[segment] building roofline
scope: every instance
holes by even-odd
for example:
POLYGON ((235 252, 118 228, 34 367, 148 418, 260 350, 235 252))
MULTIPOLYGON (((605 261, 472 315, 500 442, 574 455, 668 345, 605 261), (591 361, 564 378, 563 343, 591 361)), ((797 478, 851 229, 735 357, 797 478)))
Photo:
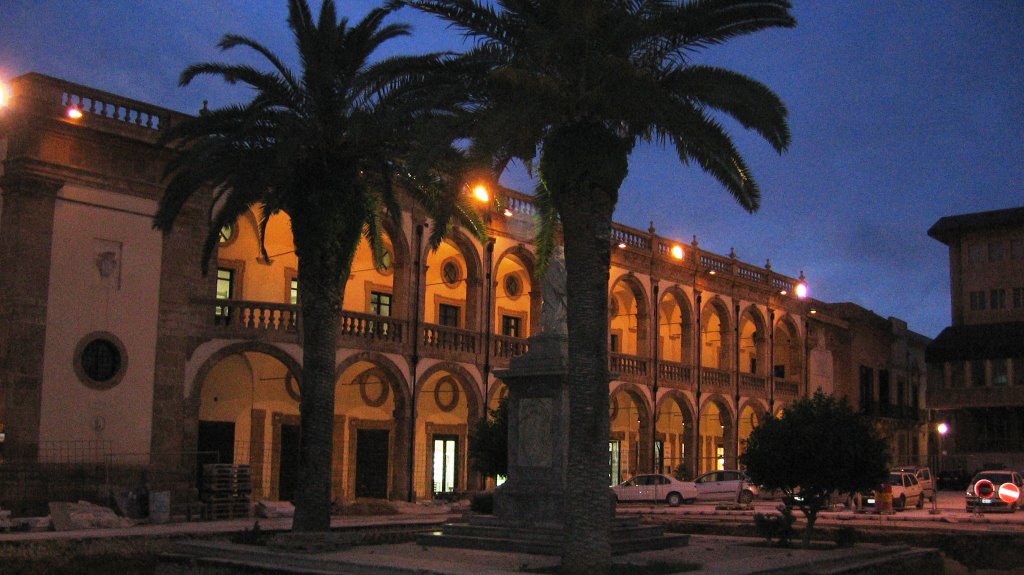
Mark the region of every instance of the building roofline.
POLYGON ((927 231, 928 235, 948 245, 952 239, 968 231, 1024 225, 1024 207, 1002 209, 942 217, 927 231))

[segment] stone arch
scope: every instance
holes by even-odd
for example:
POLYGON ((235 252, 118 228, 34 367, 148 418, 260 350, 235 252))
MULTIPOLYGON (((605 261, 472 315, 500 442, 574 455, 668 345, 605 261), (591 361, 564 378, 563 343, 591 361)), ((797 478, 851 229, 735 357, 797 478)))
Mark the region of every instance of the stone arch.
MULTIPOLYGON (((609 398, 610 440, 618 442, 620 458, 618 464, 620 480, 636 474, 652 471, 653 454, 651 405, 648 388, 631 383, 621 383, 613 387, 609 398)), ((615 462, 613 462, 613 483, 615 478, 615 462)))
POLYGON ((466 394, 471 417, 479 418, 482 414, 483 401, 476 380, 464 366, 454 362, 439 362, 424 370, 416 379, 418 389, 413 393, 418 396, 422 391, 425 384, 433 377, 439 373, 444 372, 457 376, 458 381, 466 394))
POLYGON ((755 398, 745 398, 741 403, 737 420, 737 425, 738 441, 737 448, 738 450, 737 457, 745 451, 745 443, 752 431, 762 423, 767 416, 768 412, 768 407, 762 400, 755 398))
POLYGON ((202 385, 215 365, 228 356, 250 352, 262 353, 276 359, 285 365, 301 385, 302 371, 301 363, 286 351, 271 344, 258 341, 243 341, 229 344, 212 353, 203 363, 196 372, 186 404, 198 410, 199 399, 202 385))
POLYGON ((788 313, 776 319, 774 328, 772 356, 773 360, 773 374, 777 380, 782 380, 794 382, 802 382, 804 377, 804 348, 802 336, 798 323, 788 313))
POLYGON ((730 406, 731 402, 725 396, 718 394, 712 394, 702 399, 699 415, 700 436, 698 440, 698 452, 694 454, 697 459, 697 474, 716 469, 734 467, 736 462, 735 417, 730 406))
POLYGON ((621 275, 613 281, 609 290, 609 332, 614 336, 617 332, 620 339, 619 352, 642 357, 650 357, 650 305, 647 291, 636 276, 630 272, 621 275))
POLYGON ((701 367, 725 370, 730 370, 732 354, 730 350, 734 347, 730 344, 733 321, 730 308, 720 296, 714 295, 704 303, 701 312, 701 329, 699 345, 701 349, 701 367))
MULTIPOLYGON (((463 280, 465 284, 465 319, 460 327, 472 331, 480 331, 483 324, 480 314, 480 303, 484 287, 483 264, 481 260, 481 250, 477 244, 460 231, 456 231, 444 239, 441 245, 449 245, 458 255, 461 262, 465 267, 463 280)), ((436 255, 441 248, 431 249, 424 241, 422 261, 426 262, 421 271, 422 276, 420 285, 423 287, 418 295, 421 303, 422 317, 426 318, 428 309, 434 309, 434 302, 426 300, 433 289, 427 281, 430 267, 444 264, 436 255)))
POLYGON ((384 231, 391 243, 394 258, 393 263, 393 300, 392 304, 395 315, 402 319, 407 319, 411 318, 412 300, 417 295, 411 293, 413 266, 412 249, 409 244, 409 240, 400 224, 391 218, 383 218, 383 225, 384 231))
POLYGON ((767 376, 769 364, 767 323, 763 314, 758 306, 751 304, 741 310, 739 318, 739 352, 740 356, 739 369, 740 373, 747 373, 759 376, 767 376))
POLYGON ((499 378, 494 380, 493 382, 489 387, 486 400, 487 409, 497 409, 500 401, 508 397, 509 391, 509 387, 504 381, 499 378))
POLYGON ((500 273, 506 262, 514 261, 523 268, 522 288, 524 292, 518 298, 527 298, 524 304, 515 302, 513 314, 517 316, 524 311, 528 314, 527 322, 524 326, 525 332, 519 337, 526 337, 538 333, 541 304, 541 293, 539 281, 535 279, 536 259, 535 255, 522 244, 517 244, 509 247, 495 257, 493 261, 493 268, 494 276, 490 286, 490 299, 495 319, 492 325, 495 333, 502 333, 502 326, 500 320, 503 302, 498 292, 505 294, 506 286, 502 285, 503 277, 500 273))
POLYGON ((681 476, 693 479, 692 454, 696 445, 694 437, 694 412, 691 402, 685 393, 679 390, 670 390, 658 400, 655 419, 655 438, 662 443, 660 462, 662 469, 656 471, 677 475, 682 471, 681 476))
POLYGON ((664 361, 672 361, 691 366, 694 362, 694 320, 693 306, 689 297, 678 285, 670 287, 663 292, 659 304, 659 322, 658 331, 659 358, 664 361))
POLYGON ((392 361, 381 354, 372 352, 361 352, 348 357, 337 366, 335 373, 335 396, 336 400, 334 460, 335 472, 332 485, 335 496, 349 500, 359 497, 383 497, 386 492, 388 499, 402 499, 408 492, 409 484, 408 465, 411 454, 410 443, 410 428, 411 406, 408 383, 400 368, 392 361), (372 392, 368 395, 364 386, 375 381, 387 382, 387 388, 381 388, 379 395, 372 392), (370 472, 375 466, 367 462, 384 460, 386 456, 388 463, 385 474, 370 472), (361 445, 364 441, 378 449, 382 457, 369 457, 361 445), (341 385, 347 381, 352 385, 341 385), (386 389, 391 391, 389 399, 386 389))
POLYGON ((280 431, 296 432, 286 436, 297 440, 299 421, 299 399, 301 391, 301 366, 293 357, 281 348, 261 342, 235 342, 216 350, 199 366, 189 396, 184 403, 184 445, 196 452, 196 483, 200 483, 202 466, 206 463, 223 462, 247 463, 252 467, 253 493, 259 498, 288 499, 293 495, 296 466, 285 463, 288 456, 297 452, 297 442, 289 443, 280 431))
POLYGON ((372 363, 388 375, 391 390, 395 395, 396 401, 400 401, 400 404, 396 403, 396 412, 399 408, 408 409, 410 393, 408 381, 402 371, 391 359, 384 355, 376 352, 365 351, 351 355, 337 365, 334 376, 335 382, 352 366, 361 362, 372 363))
POLYGON ((417 458, 414 485, 418 496, 432 497, 435 493, 453 491, 479 490, 484 487, 484 478, 469 466, 468 449, 470 432, 483 415, 484 406, 479 384, 466 368, 453 362, 440 362, 426 369, 417 379, 417 389, 412 399, 416 406, 416 450, 426 456, 417 458))

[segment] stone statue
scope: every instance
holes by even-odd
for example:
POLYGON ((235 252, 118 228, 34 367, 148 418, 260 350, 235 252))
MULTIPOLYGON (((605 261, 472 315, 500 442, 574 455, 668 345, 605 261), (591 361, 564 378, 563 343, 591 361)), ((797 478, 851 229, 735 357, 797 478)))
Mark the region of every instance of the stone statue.
POLYGON ((553 251, 542 285, 541 333, 549 335, 562 336, 567 336, 566 270, 563 246, 558 246, 553 251))

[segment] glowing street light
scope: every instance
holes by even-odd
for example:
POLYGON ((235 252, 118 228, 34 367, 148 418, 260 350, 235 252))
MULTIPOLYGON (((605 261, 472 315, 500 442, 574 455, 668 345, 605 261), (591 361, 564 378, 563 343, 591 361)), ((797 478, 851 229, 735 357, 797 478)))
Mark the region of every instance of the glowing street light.
POLYGON ((11 98, 10 94, 10 90, 7 84, 3 82, 0 82, 0 110, 8 106, 11 98))
POLYGON ((83 114, 81 110, 76 105, 72 105, 67 108, 66 113, 67 118, 74 120, 82 118, 83 114))
POLYGON ((684 255, 683 248, 679 245, 674 245, 671 249, 671 256, 678 260, 682 260, 684 255))
POLYGON ((489 192, 486 186, 482 184, 478 184, 472 188, 472 195, 478 200, 485 203, 490 201, 490 197, 489 192))

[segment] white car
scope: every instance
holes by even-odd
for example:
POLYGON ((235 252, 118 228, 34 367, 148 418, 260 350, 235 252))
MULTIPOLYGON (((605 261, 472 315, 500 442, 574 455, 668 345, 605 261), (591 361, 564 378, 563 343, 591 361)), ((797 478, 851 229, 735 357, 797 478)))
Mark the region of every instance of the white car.
POLYGON ((891 471, 886 482, 890 486, 892 495, 892 504, 894 509, 906 509, 907 504, 913 504, 919 509, 924 506, 925 496, 921 485, 914 473, 899 471, 891 471))
POLYGON ((611 488, 618 502, 658 502, 663 501, 675 507, 683 502, 692 502, 697 498, 698 492, 693 482, 680 481, 670 476, 662 474, 645 474, 636 476, 611 488))
POLYGON ((744 472, 736 470, 719 470, 703 474, 694 480, 698 493, 698 500, 718 500, 731 501, 748 504, 758 495, 758 489, 744 472))

